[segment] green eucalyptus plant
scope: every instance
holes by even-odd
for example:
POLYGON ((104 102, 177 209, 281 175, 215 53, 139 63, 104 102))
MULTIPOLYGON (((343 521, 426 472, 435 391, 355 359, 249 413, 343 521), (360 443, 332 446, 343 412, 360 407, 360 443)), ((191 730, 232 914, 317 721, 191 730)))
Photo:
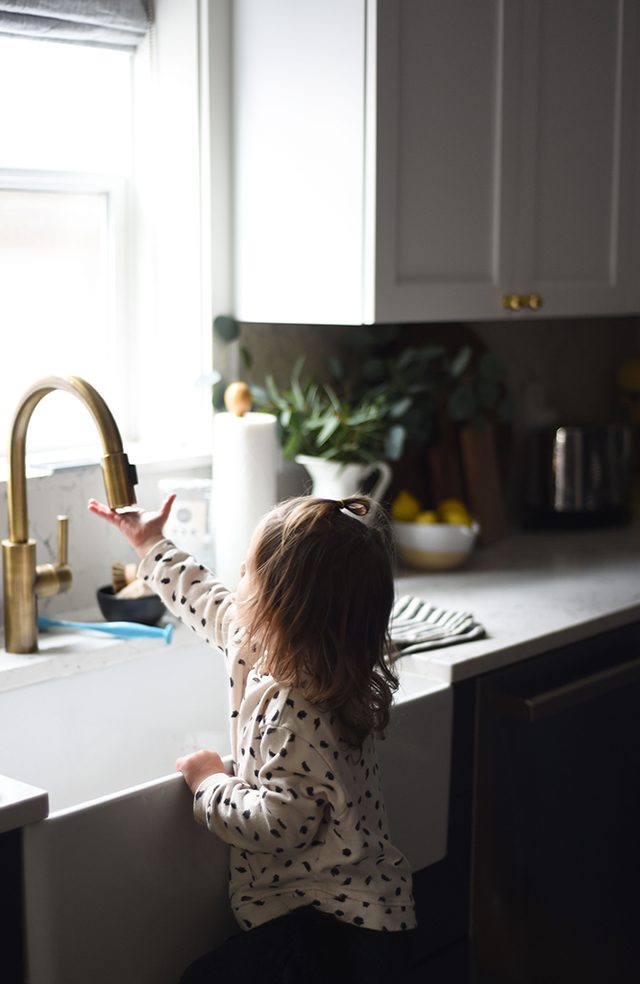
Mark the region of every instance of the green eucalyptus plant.
POLYGON ((311 455, 341 462, 358 462, 367 463, 388 457, 392 459, 397 456, 394 449, 396 419, 402 409, 394 406, 383 393, 366 394, 354 401, 330 385, 301 377, 305 358, 296 360, 288 388, 279 389, 271 376, 266 379, 266 388, 252 387, 255 402, 258 409, 275 414, 279 425, 284 457, 290 459, 299 454, 311 455))
POLYGON ((406 442, 429 444, 436 440, 443 417, 456 424, 470 423, 480 428, 489 420, 509 418, 510 410, 502 363, 490 352, 475 357, 470 346, 465 345, 451 357, 442 345, 429 344, 392 351, 392 345, 400 331, 394 326, 356 328, 345 331, 344 351, 328 359, 330 383, 303 376, 304 358, 296 360, 287 386, 279 387, 270 375, 263 387, 252 385, 255 408, 274 414, 278 421, 284 457, 289 459, 302 454, 343 462, 369 463, 381 459, 396 461, 402 456, 406 442))

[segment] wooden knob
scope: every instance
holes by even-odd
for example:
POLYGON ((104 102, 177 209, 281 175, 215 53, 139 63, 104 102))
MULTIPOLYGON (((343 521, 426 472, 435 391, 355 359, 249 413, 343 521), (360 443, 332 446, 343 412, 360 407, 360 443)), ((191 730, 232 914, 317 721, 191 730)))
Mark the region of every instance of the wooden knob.
POLYGON ((250 389, 246 383, 238 381, 229 385, 226 389, 224 395, 224 403, 227 410, 231 413, 237 416, 242 416, 251 409, 252 403, 252 398, 250 389))

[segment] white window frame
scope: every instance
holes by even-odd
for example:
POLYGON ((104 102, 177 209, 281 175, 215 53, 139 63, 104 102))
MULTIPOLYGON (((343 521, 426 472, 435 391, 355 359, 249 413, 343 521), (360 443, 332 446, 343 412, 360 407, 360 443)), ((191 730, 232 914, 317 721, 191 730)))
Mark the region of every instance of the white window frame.
MULTIPOLYGON (((149 140, 142 155, 134 133, 134 176, 130 193, 125 179, 108 175, 73 172, 0 170, 1 188, 59 191, 101 191, 109 196, 109 231, 116 291, 117 337, 121 344, 127 342, 124 366, 128 424, 118 421, 132 459, 142 463, 175 462, 182 467, 200 466, 211 459, 211 390, 205 383, 191 401, 192 417, 197 424, 188 435, 166 425, 170 417, 165 404, 144 419, 162 378, 170 379, 172 360, 171 345, 176 342, 193 348, 194 379, 212 369, 212 324, 214 315, 231 312, 230 225, 231 202, 229 52, 231 1, 223 0, 155 0, 155 22, 150 36, 141 44, 133 58, 134 118, 147 126, 149 117, 160 119, 165 139, 175 125, 188 149, 168 179, 168 194, 185 196, 186 207, 177 220, 185 219, 186 234, 179 228, 171 229, 170 208, 157 212, 148 187, 162 184, 165 165, 160 141, 149 140), (171 250, 179 263, 186 242, 193 260, 180 283, 158 282, 159 252, 165 251, 164 264, 171 263, 171 250), (187 314, 179 323, 169 321, 166 313, 183 295, 187 314), (157 241, 152 225, 165 225, 157 241), (158 106, 163 93, 172 97, 158 106)), ((31 464, 52 468, 82 461, 83 448, 70 448, 33 455, 31 464)), ((4 450, 4 439, 0 434, 0 455, 4 450)), ((181 411, 176 405, 172 418, 181 411)))
MULTIPOLYGON (((149 131, 145 145, 133 143, 136 165, 133 213, 136 311, 138 320, 139 374, 148 389, 142 401, 139 436, 143 447, 137 452, 150 460, 202 461, 211 455, 211 388, 205 384, 191 394, 190 411, 181 410, 179 399, 171 407, 158 391, 161 381, 170 389, 173 346, 191 348, 193 370, 184 381, 189 389, 198 377, 210 374, 212 363, 212 323, 214 314, 228 311, 229 271, 215 281, 211 268, 220 258, 212 255, 221 232, 212 229, 211 203, 222 180, 226 200, 228 175, 219 178, 211 166, 211 135, 213 116, 229 98, 214 62, 229 41, 218 28, 218 7, 229 14, 231 0, 156 0, 153 29, 134 54, 134 119, 141 119, 149 131), (141 69, 151 77, 149 89, 135 83, 141 69), (181 412, 185 422, 179 433, 175 423, 181 412)), ((227 155, 231 137, 217 125, 216 139, 223 142, 223 156, 227 155)), ((224 218, 224 237, 230 235, 224 218)))

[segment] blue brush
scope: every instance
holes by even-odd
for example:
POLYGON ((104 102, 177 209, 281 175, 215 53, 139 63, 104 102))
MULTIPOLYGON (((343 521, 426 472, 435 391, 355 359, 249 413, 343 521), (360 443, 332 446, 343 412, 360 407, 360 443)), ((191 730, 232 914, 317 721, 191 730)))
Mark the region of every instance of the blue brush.
POLYGON ((116 621, 103 623, 79 622, 42 617, 38 617, 38 628, 65 628, 77 630, 88 630, 101 632, 121 638, 135 638, 150 637, 163 638, 166 644, 171 643, 174 627, 170 622, 164 628, 126 621, 116 621))

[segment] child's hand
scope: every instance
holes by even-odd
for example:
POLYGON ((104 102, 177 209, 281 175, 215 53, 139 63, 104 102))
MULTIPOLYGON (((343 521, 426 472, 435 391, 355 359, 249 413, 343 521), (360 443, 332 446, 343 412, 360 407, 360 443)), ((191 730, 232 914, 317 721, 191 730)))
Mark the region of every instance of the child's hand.
POLYGON ((218 753, 206 750, 201 750, 178 759, 176 763, 176 771, 182 772, 185 781, 190 789, 194 794, 202 781, 213 774, 226 772, 223 761, 218 753))
POLYGON ((175 493, 171 493, 165 499, 160 509, 156 511, 147 511, 140 508, 119 512, 91 498, 88 502, 88 510, 103 518, 117 528, 129 542, 141 559, 163 536, 163 528, 176 497, 175 493))

